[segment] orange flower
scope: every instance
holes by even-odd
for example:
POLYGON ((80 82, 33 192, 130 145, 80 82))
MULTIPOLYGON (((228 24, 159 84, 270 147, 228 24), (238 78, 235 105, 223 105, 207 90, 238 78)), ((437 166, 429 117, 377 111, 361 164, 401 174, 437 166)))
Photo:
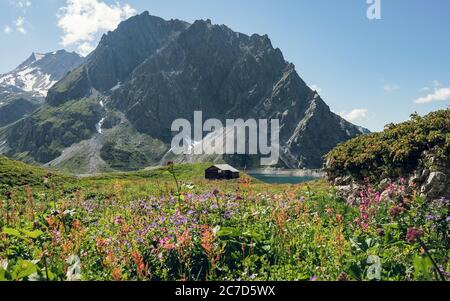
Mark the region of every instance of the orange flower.
POLYGON ((104 263, 106 266, 111 265, 114 261, 114 257, 111 251, 109 251, 104 261, 104 263))
POLYGON ((50 228, 53 228, 54 227, 56 223, 56 219, 52 216, 48 216, 47 218, 46 216, 46 220, 50 228))
POLYGON ((69 254, 69 253, 71 250, 72 244, 70 240, 66 241, 62 246, 62 249, 65 254, 69 254))
POLYGON ((74 222, 73 220, 72 226, 74 229, 78 229, 81 228, 81 222, 79 220, 75 220, 74 222))
POLYGON ((173 243, 166 243, 162 245, 163 249, 168 250, 172 250, 176 248, 176 245, 173 243))
POLYGON ((203 227, 203 228, 201 240, 201 245, 207 254, 211 254, 212 252, 213 245, 214 239, 214 234, 208 226, 203 227))
POLYGON ((149 274, 148 271, 148 264, 144 262, 144 258, 143 257, 138 251, 133 251, 132 254, 133 262, 135 263, 136 267, 137 273, 140 277, 144 278, 149 274))
POLYGON ((179 247, 181 247, 186 246, 190 244, 192 239, 189 230, 185 230, 182 235, 178 236, 177 235, 177 240, 179 247))
POLYGON ((114 281, 120 281, 121 279, 121 271, 119 267, 116 267, 113 269, 112 278, 114 281))

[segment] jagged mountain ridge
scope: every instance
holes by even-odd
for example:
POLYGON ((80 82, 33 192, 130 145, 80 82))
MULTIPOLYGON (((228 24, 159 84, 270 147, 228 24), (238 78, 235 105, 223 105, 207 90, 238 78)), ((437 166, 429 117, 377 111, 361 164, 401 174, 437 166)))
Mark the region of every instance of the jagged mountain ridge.
POLYGON ((83 58, 75 53, 70 53, 64 50, 60 50, 58 51, 44 54, 36 53, 32 53, 30 57, 12 71, 6 74, 0 75, 0 91, 3 93, 10 91, 13 93, 26 92, 30 93, 31 96, 40 97, 44 97, 47 95, 47 91, 58 81, 62 78, 70 71, 83 63, 83 58))
POLYGON ((64 50, 60 50, 53 52, 44 54, 36 53, 32 53, 30 57, 13 70, 5 74, 0 75, 0 127, 10 124, 31 113, 43 104, 47 91, 70 71, 83 63, 83 58, 75 53, 70 53, 64 50))
POLYGON ((180 32, 185 29, 189 24, 185 22, 177 20, 166 21, 158 17, 150 16, 147 12, 129 19, 119 24, 118 28, 113 32, 109 32, 103 36, 97 47, 86 59, 86 63, 70 75, 66 77, 59 82, 50 90, 46 100, 49 104, 56 105, 68 100, 89 95, 92 89, 102 92, 107 92, 112 88, 125 80, 133 70, 147 58, 154 53, 180 32))
MULTIPOLYGON (((40 111, 2 132, 7 142, 0 151, 11 156, 20 153, 22 157, 42 163, 62 161, 57 159, 68 146, 55 126, 59 115, 72 117, 63 124, 71 134, 71 144, 94 138, 96 143, 90 143, 100 150, 100 156, 110 166, 122 162, 130 162, 130 166, 138 167, 156 163, 163 157, 169 146, 171 136, 170 127, 173 120, 179 118, 192 119, 194 110, 202 110, 205 118, 247 118, 280 119, 281 128, 282 164, 288 168, 321 167, 322 156, 337 144, 361 134, 362 130, 333 113, 316 92, 310 89, 298 75, 293 64, 286 62, 279 48, 274 48, 267 36, 254 35, 250 36, 235 32, 223 25, 214 25, 209 21, 196 21, 192 25, 178 20, 165 21, 146 12, 121 23, 117 29, 103 36, 98 46, 83 65, 73 71, 51 88, 46 99, 47 104, 40 111), (32 143, 21 143, 13 140, 18 133, 27 133, 43 128, 57 136, 36 141, 31 135, 26 135, 32 143), (72 111, 80 100, 90 105, 94 113, 80 121, 72 111), (82 130, 86 135, 77 135, 82 130)), ((72 154, 79 158, 83 154, 72 154)), ((66 153, 64 158, 72 159, 66 153)))
POLYGON ((235 32, 225 26, 212 25, 210 21, 196 21, 174 41, 144 62, 133 72, 129 81, 113 93, 112 98, 113 105, 126 114, 129 121, 139 130, 169 143, 171 136, 170 128, 172 121, 178 118, 192 119, 194 110, 202 110, 204 118, 233 119, 241 118, 270 119, 279 119, 281 127, 282 161, 290 168, 310 167, 320 167, 322 162, 321 154, 325 153, 341 142, 361 134, 361 129, 352 125, 333 113, 316 92, 310 89, 298 75, 293 65, 285 61, 280 49, 274 49, 268 37, 256 35, 249 36, 235 32), (309 134, 307 129, 313 127, 314 133, 309 134), (317 121, 319 114, 322 120, 317 121))

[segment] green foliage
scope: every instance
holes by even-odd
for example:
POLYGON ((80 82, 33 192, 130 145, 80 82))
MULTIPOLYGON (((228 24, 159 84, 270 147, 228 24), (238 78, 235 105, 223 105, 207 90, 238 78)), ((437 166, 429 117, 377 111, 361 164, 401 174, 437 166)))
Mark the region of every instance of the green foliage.
POLYGON ((388 125, 384 131, 361 136, 346 142, 338 146, 325 156, 327 163, 326 167, 328 175, 332 178, 349 175, 356 179, 362 179, 366 177, 377 180, 385 178, 397 178, 407 175, 417 167, 424 151, 432 151, 438 159, 449 160, 450 146, 450 109, 433 112, 422 118, 416 114, 411 116, 411 120, 397 125, 388 125))

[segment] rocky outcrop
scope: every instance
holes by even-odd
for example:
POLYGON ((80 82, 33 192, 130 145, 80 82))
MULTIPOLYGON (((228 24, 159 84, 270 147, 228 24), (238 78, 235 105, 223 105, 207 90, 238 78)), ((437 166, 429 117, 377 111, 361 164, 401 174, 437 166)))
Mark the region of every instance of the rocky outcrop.
POLYGON ((412 186, 417 187, 421 195, 429 199, 435 199, 441 197, 450 198, 450 160, 439 158, 432 152, 424 152, 421 164, 409 178, 408 183, 412 186))
MULTIPOLYGON (((450 199, 450 158, 437 157, 435 150, 423 152, 418 165, 415 170, 407 174, 403 177, 399 179, 384 178, 377 182, 376 188, 380 191, 385 191, 389 183, 393 181, 400 181, 404 183, 406 195, 416 193, 428 200, 433 200, 441 198, 445 198, 450 199)), ((363 180, 358 180, 350 176, 332 178, 328 177, 340 196, 344 197, 348 202, 353 202, 359 198, 360 192, 367 188, 363 180)))

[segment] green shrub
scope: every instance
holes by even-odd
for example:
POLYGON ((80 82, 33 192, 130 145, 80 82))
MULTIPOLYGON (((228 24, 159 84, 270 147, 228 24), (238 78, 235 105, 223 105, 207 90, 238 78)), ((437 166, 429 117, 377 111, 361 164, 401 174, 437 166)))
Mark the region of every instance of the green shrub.
POLYGON ((450 109, 432 112, 423 118, 414 113, 409 121, 395 125, 391 124, 386 126, 384 131, 361 136, 339 145, 325 156, 326 162, 326 170, 330 178, 349 175, 356 179, 367 177, 372 179, 391 178, 397 178, 410 174, 419 164, 424 151, 432 151, 437 158, 448 162, 450 150, 450 109))

